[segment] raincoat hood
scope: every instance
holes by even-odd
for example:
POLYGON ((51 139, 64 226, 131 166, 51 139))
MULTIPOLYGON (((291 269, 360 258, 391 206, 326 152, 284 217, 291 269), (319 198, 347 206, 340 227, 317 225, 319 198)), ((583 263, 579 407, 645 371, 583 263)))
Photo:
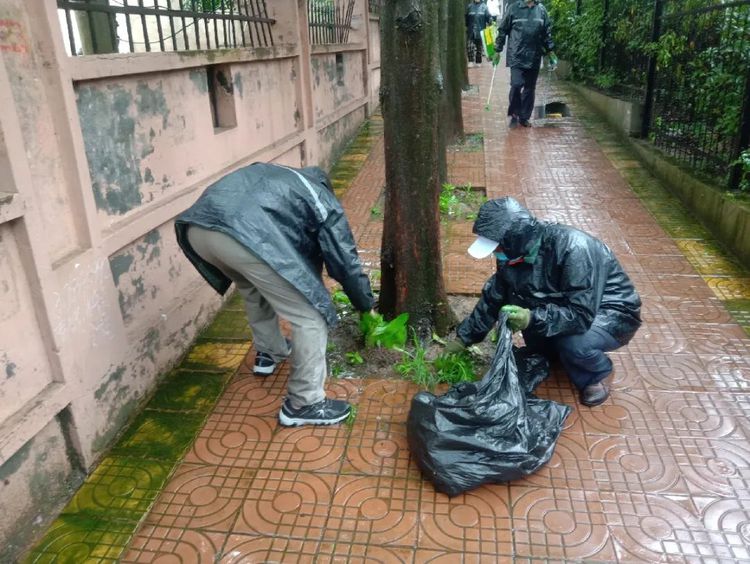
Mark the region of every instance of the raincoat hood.
POLYGON ((522 256, 528 253, 540 236, 541 226, 537 219, 523 206, 512 197, 505 197, 500 199, 491 200, 482 205, 479 211, 473 227, 473 232, 477 235, 498 242, 507 256, 512 258, 522 256))

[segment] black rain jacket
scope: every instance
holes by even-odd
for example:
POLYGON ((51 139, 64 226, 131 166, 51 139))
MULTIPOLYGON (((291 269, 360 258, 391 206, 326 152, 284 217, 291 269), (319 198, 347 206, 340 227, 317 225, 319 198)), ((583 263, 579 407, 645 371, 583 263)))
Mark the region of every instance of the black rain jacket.
POLYGON ((592 325, 602 328, 624 345, 631 339, 641 324, 640 312, 641 300, 631 281, 609 248, 596 238, 569 226, 538 221, 530 212, 514 199, 509 197, 487 202, 481 207, 473 228, 474 233, 499 242, 509 259, 533 255, 534 246, 539 245, 535 261, 511 265, 498 261, 496 273, 484 284, 481 297, 473 311, 457 328, 457 336, 467 345, 482 341, 498 320, 501 306, 509 304, 520 306, 531 310, 530 324, 524 333, 543 338, 585 333, 592 325))
POLYGON ((472 2, 467 6, 465 15, 467 34, 467 38, 474 40, 482 40, 482 32, 492 21, 487 5, 484 2, 476 3, 472 2))
POLYGON ((540 68, 542 55, 553 50, 554 46, 551 33, 551 23, 547 12, 543 5, 537 3, 530 8, 525 0, 521 0, 509 6, 502 21, 498 26, 498 33, 495 43, 495 49, 499 54, 503 50, 507 36, 509 36, 508 49, 506 57, 506 66, 527 69, 540 68))
POLYGON ((224 233, 233 238, 262 260, 304 295, 332 327, 337 323, 336 311, 321 276, 324 263, 329 275, 339 283, 358 311, 370 311, 374 302, 368 277, 363 272, 351 230, 342 207, 333 192, 326 174, 318 166, 299 169, 270 164, 255 163, 231 173, 210 186, 192 206, 174 220, 179 245, 204 278, 223 296, 232 282, 221 271, 201 258, 192 248, 187 238, 188 227, 192 224, 224 233))

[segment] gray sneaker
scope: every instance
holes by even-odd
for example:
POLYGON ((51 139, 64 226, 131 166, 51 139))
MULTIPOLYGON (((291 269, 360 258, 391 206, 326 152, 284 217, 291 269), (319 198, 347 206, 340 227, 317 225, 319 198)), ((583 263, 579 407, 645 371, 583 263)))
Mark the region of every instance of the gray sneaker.
POLYGON ((317 425, 329 425, 338 423, 346 419, 349 415, 351 411, 350 404, 346 401, 327 398, 319 402, 297 409, 292 408, 287 399, 285 400, 279 413, 279 422, 284 426, 317 425))

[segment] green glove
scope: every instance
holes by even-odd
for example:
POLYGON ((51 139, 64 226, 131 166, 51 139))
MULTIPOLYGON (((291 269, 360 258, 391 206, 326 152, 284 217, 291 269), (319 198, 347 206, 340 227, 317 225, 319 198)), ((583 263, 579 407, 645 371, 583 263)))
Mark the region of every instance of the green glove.
POLYGON ((497 66, 500 62, 500 53, 495 53, 493 56, 492 60, 492 64, 493 66, 497 66))
POLYGON ((531 312, 530 310, 519 306, 509 305, 503 306, 500 310, 508 315, 508 324, 513 332, 521 331, 527 328, 530 322, 531 312))
POLYGON ((558 59, 554 51, 548 54, 548 57, 549 65, 553 70, 557 67, 558 63, 558 59))
POLYGON ((464 344, 461 340, 457 338, 457 339, 451 341, 447 343, 444 350, 444 354, 457 354, 461 352, 466 348, 464 344))

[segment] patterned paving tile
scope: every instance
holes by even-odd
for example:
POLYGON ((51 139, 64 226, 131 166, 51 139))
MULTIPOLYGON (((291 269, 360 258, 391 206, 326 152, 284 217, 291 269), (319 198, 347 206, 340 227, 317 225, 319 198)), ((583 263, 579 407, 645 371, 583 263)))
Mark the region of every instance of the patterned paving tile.
POLYGON ((232 532, 304 540, 321 540, 330 511, 337 478, 335 474, 329 474, 306 472, 289 472, 274 470, 259 470, 252 481, 247 497, 242 506, 239 519, 232 532))
POLYGON ((673 392, 649 392, 653 400, 653 408, 659 415, 658 420, 664 433, 672 436, 698 438, 718 438, 746 440, 750 437, 750 421, 747 416, 750 411, 750 398, 743 394, 726 394, 722 393, 702 394, 671 391, 673 392))
POLYGON ((228 414, 215 411, 207 420, 185 457, 185 462, 228 466, 236 466, 257 467, 263 459, 278 424, 275 417, 260 417, 235 413, 228 414))
POLYGON ((278 562, 302 564, 311 564, 315 562, 320 562, 320 544, 318 540, 310 540, 292 539, 281 537, 264 537, 236 534, 232 534, 227 538, 222 557, 217 561, 221 564, 247 564, 257 562, 278 562))
POLYGON ((418 545, 421 549, 497 556, 509 556, 513 554, 510 514, 510 503, 508 487, 504 485, 488 486, 450 498, 435 491, 429 483, 423 483, 420 505, 420 523, 418 545))
POLYGON ((145 525, 133 539, 128 551, 124 555, 121 561, 127 563, 159 563, 178 562, 200 564, 210 564, 216 562, 216 555, 220 553, 226 535, 221 533, 150 525, 145 525))
POLYGON ((687 487, 670 449, 666 437, 657 436, 600 436, 589 434, 586 438, 589 445, 588 455, 596 485, 592 490, 603 492, 627 492, 634 491, 650 493, 661 493, 671 495, 688 493, 687 487))
POLYGON ((414 480, 376 476, 339 476, 323 536, 323 541, 374 545, 383 546, 395 545, 412 547, 416 544, 418 519, 420 507, 420 480, 414 480))
POLYGON ((267 446, 264 456, 260 463, 260 467, 267 470, 294 471, 309 471, 317 474, 326 473, 338 473, 343 462, 349 432, 349 428, 345 425, 335 425, 328 427, 316 428, 312 426, 306 426, 299 428, 279 428, 267 446))
POLYGON ((419 478, 419 470, 409 453, 406 434, 406 425, 402 423, 396 423, 386 419, 366 419, 358 416, 350 433, 344 462, 341 470, 341 474, 358 474, 415 479, 419 478))
POLYGON ((514 554, 521 557, 602 561, 612 561, 616 556, 610 540, 610 534, 605 521, 603 505, 597 492, 571 489, 531 488, 511 486, 510 491, 512 502, 512 518, 514 554))
POLYGON ((232 531, 240 508, 249 490, 253 472, 241 467, 230 468, 205 465, 182 464, 171 479, 154 505, 146 519, 146 524, 162 527, 182 529, 198 529, 226 533, 232 531))

